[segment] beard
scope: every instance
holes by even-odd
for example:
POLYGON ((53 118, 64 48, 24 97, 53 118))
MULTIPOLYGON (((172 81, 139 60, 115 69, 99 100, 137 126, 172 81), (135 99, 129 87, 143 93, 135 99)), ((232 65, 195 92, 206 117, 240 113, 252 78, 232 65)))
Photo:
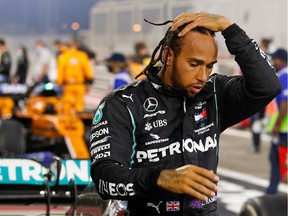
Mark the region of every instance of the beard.
POLYGON ((181 76, 180 75, 180 71, 178 69, 177 64, 177 60, 176 56, 173 60, 172 72, 173 70, 171 77, 173 79, 171 79, 173 82, 173 86, 171 86, 177 88, 181 88, 183 89, 181 76))
POLYGON ((188 89, 183 85, 184 81, 183 83, 183 76, 182 78, 181 73, 179 69, 178 68, 177 62, 177 58, 174 58, 173 62, 171 78, 172 82, 172 87, 185 90, 187 93, 189 98, 192 98, 196 95, 188 91, 188 89))

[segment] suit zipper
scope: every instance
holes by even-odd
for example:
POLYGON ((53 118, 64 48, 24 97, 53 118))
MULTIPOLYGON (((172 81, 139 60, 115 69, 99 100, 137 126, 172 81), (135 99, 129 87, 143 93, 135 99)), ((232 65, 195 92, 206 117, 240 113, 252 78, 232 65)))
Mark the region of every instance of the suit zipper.
POLYGON ((184 113, 186 114, 187 109, 186 108, 186 97, 184 97, 183 106, 184 113))

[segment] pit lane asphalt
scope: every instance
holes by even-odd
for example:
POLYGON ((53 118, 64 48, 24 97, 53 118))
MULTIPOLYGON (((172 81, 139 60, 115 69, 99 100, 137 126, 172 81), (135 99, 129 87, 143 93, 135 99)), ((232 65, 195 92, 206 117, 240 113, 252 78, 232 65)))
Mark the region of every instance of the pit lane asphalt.
MULTIPOLYGON (((236 216, 239 212, 242 206, 247 199, 254 197, 265 195, 265 190, 269 183, 270 162, 268 158, 270 146, 270 136, 263 134, 261 137, 261 151, 257 154, 251 154, 252 140, 251 133, 248 129, 244 130, 230 128, 222 133, 219 144, 220 144, 219 151, 219 162, 218 175, 220 176, 218 198, 218 205, 220 216, 236 216)), ((288 193, 287 184, 281 183, 278 188, 280 193, 288 193)))
POLYGON ((264 133, 261 137, 261 149, 260 153, 256 154, 251 154, 252 140, 251 133, 248 129, 244 130, 229 128, 221 134, 219 145, 219 167, 240 172, 264 179, 269 179, 270 166, 268 157, 269 153, 270 145, 270 137, 264 133))

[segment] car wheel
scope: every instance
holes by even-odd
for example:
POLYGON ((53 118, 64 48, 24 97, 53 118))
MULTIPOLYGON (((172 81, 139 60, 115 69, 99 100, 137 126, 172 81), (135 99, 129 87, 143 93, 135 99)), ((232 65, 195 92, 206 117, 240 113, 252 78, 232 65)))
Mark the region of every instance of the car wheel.
POLYGON ((20 155, 25 153, 26 149, 25 130, 24 126, 19 122, 15 120, 11 119, 7 120, 1 120, 0 127, 0 151, 2 155, 2 156, 9 157, 16 155, 20 155))
POLYGON ((287 216, 287 196, 282 194, 280 195, 266 195, 259 197, 251 198, 246 201, 243 205, 238 216, 287 216))

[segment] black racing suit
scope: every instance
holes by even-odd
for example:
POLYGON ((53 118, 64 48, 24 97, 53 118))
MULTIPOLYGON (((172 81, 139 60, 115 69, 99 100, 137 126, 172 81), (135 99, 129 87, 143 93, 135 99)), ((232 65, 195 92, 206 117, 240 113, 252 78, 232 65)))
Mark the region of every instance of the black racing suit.
POLYGON ((147 78, 126 86, 121 87, 103 99, 96 111, 93 121, 90 140, 91 160, 91 175, 100 196, 104 199, 115 199, 128 200, 128 208, 130 215, 217 215, 217 197, 211 197, 206 203, 184 194, 175 194, 158 187, 156 183, 161 170, 177 168, 187 164, 192 164, 217 172, 219 149, 219 135, 227 128, 249 117, 271 101, 280 92, 280 84, 273 68, 255 42, 249 38, 237 25, 233 24, 222 33, 225 38, 228 49, 234 56, 245 76, 241 77, 232 77, 216 74, 211 76, 203 89, 193 98, 187 97, 187 92, 179 89, 165 87, 157 75, 157 70, 151 70, 147 78))

